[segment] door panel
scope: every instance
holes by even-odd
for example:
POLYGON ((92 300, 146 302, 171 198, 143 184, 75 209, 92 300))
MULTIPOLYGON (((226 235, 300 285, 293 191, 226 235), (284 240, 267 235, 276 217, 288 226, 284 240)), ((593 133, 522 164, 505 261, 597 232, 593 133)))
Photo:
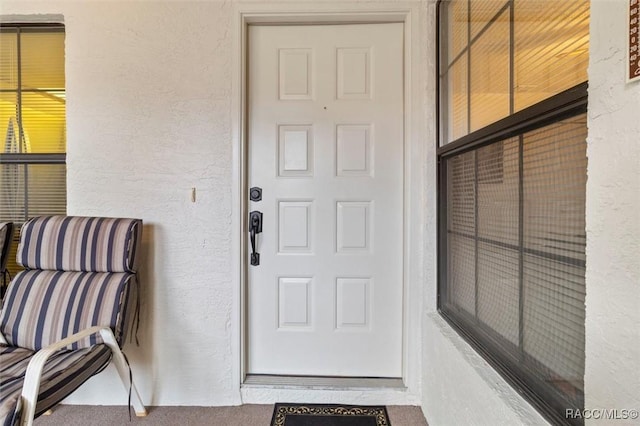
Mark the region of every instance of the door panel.
POLYGON ((248 373, 377 377, 400 377, 402 353, 403 159, 403 24, 358 24, 354 25, 254 26, 249 27, 248 108, 248 185, 263 187, 262 201, 250 203, 250 209, 263 212, 263 232, 257 237, 260 265, 248 267, 248 373))

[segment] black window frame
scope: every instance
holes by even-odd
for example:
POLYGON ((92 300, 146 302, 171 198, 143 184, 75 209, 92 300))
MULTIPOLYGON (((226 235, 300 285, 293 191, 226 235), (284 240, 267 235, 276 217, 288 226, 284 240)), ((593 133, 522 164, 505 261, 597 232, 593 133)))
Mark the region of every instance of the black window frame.
MULTIPOLYGON (((441 86, 442 45, 441 8, 448 1, 438 0, 436 7, 436 126, 437 184, 437 308, 440 315, 510 384, 521 394, 552 424, 565 425, 584 425, 584 419, 570 418, 567 414, 568 405, 561 395, 554 401, 539 396, 550 393, 548 388, 539 386, 534 375, 523 368, 514 368, 514 364, 522 361, 511 359, 495 342, 505 339, 488 327, 478 327, 478 322, 465 319, 463 315, 454 313, 446 309, 447 257, 447 175, 446 160, 456 155, 475 150, 571 118, 587 112, 588 94, 588 80, 524 109, 514 112, 502 119, 443 145, 442 128, 443 109, 441 86)), ((584 392, 579 397, 582 402, 581 406, 570 408, 584 409, 584 392)), ((519 310, 523 309, 521 300, 519 310)))

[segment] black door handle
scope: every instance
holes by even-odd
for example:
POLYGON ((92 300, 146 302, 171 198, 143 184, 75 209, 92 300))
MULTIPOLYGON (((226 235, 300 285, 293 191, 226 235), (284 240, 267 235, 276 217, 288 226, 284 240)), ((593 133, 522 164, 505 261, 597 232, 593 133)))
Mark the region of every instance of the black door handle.
POLYGON ((262 232, 262 220, 263 214, 259 211, 251 211, 249 217, 249 227, 250 233, 251 251, 252 249, 250 262, 252 266, 256 266, 260 264, 260 254, 256 252, 256 235, 262 232))

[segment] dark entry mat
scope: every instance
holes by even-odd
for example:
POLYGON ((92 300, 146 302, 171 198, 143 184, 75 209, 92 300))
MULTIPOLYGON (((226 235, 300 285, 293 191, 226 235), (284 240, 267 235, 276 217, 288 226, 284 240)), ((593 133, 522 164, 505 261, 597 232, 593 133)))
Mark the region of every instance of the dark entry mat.
POLYGON ((390 426, 387 411, 385 406, 365 406, 349 405, 327 404, 306 404, 276 403, 270 426, 390 426))

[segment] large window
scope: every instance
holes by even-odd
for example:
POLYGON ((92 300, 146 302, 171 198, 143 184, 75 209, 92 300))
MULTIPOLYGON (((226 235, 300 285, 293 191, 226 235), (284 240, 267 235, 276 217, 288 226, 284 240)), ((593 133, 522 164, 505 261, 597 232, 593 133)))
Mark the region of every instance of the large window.
MULTIPOLYGON (((65 161, 66 141, 64 43, 65 35, 63 26, 47 26, 9 25, 2 24, 0 31, 0 221, 13 221, 18 226, 28 218, 43 214, 64 214, 66 210, 66 170, 65 161)), ((15 243, 10 258, 9 270, 15 273, 15 243)))
POLYGON ((440 313, 492 363, 522 393, 554 424, 568 424, 577 420, 566 418, 566 409, 584 408, 585 218, 586 166, 586 122, 589 4, 588 0, 452 0, 439 2, 439 296, 440 313))

